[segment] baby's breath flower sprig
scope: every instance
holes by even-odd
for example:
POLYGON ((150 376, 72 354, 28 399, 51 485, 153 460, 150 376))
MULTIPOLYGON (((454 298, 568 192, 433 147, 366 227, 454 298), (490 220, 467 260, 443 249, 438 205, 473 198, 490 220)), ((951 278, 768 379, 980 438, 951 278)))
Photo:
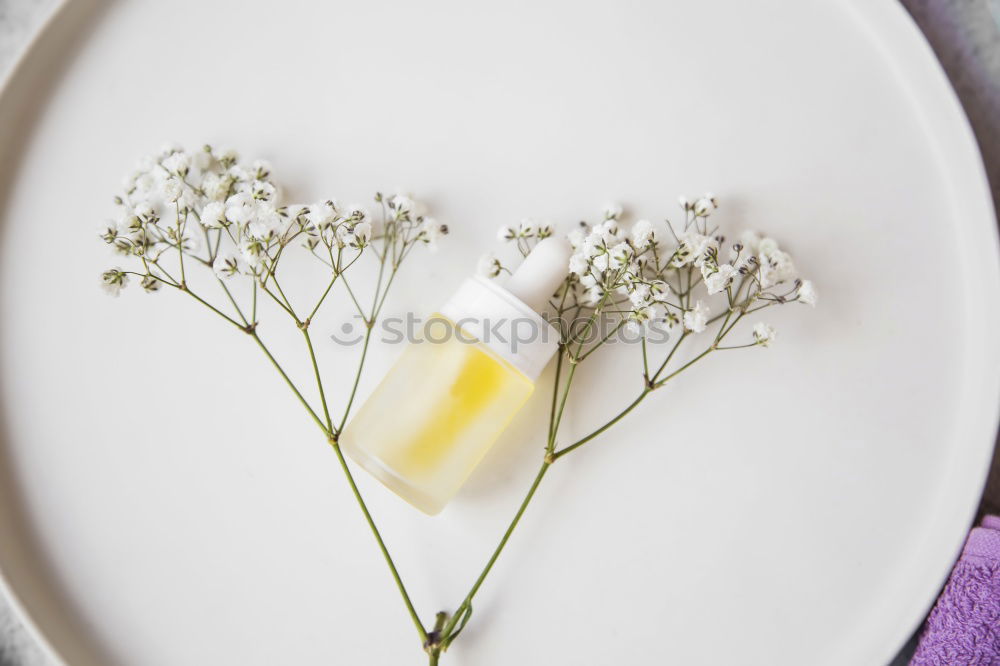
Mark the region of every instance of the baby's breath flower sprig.
MULTIPOLYGON (((569 266, 570 275, 551 304, 559 323, 589 315, 588 322, 595 322, 603 315, 614 315, 628 331, 642 336, 643 380, 647 393, 658 388, 677 374, 667 370, 682 341, 700 337, 712 324, 719 324, 703 352, 694 358, 698 360, 711 352, 753 346, 768 346, 775 337, 774 329, 762 322, 755 327, 751 342, 728 347, 721 343, 744 317, 772 306, 797 302, 815 306, 817 297, 812 282, 800 279, 790 255, 773 239, 748 230, 726 248, 726 239, 711 220, 720 203, 714 195, 706 194, 696 199, 680 198, 683 221, 677 229, 667 220, 660 226, 643 219, 634 222, 627 233, 621 228, 621 207, 606 207, 603 221, 591 226, 583 223, 568 235, 574 250, 569 266), (654 327, 676 341, 659 366, 652 364, 646 336, 654 327)), ((599 339, 588 348, 571 327, 564 326, 562 343, 567 360, 575 366, 607 340, 599 339)), ((566 451, 552 451, 556 458, 566 451)), ((583 442, 568 446, 570 450, 583 442)))
MULTIPOLYGON (((299 317, 281 285, 278 268, 289 247, 298 242, 331 270, 331 286, 369 247, 386 269, 381 275, 388 281, 415 245, 433 245, 448 229, 420 213, 419 205, 403 194, 386 199, 380 193, 374 198, 384 214, 376 221, 364 206, 342 205, 332 198, 309 205, 284 205, 270 165, 260 160, 244 165, 232 150, 215 151, 209 146, 191 153, 169 145, 158 154, 141 161, 134 172, 124 180, 125 194, 114 199, 121 210, 119 217, 101 227, 100 237, 120 254, 137 258, 142 270, 126 272, 140 276, 144 285, 164 284, 190 292, 186 273, 193 263, 211 268, 231 302, 230 280, 247 277, 253 283, 253 304, 245 314, 239 306, 230 321, 243 320, 245 326, 256 326, 256 300, 258 293, 270 298, 303 325, 310 317, 299 317)), ((103 278, 110 291, 117 293, 126 281, 103 278)))
MULTIPOLYGON (((639 219, 626 228, 623 207, 609 203, 596 224, 580 223, 568 236, 573 249, 565 280, 550 301, 548 309, 561 334, 542 465, 489 560, 454 613, 439 612, 431 628, 424 627, 340 449, 339 437, 351 411, 375 323, 403 262, 417 247, 432 246, 449 230, 428 215, 408 194, 374 195, 375 215, 362 205, 342 205, 332 198, 308 205, 284 205, 270 165, 261 161, 244 164, 235 152, 206 148, 189 153, 172 145, 142 162, 124 182, 124 193, 115 199, 120 215, 100 228, 99 237, 134 268, 115 267, 102 272, 101 285, 115 297, 135 279, 144 291, 154 292, 165 286, 183 292, 252 338, 331 445, 357 502, 376 541, 432 665, 460 634, 472 616, 472 603, 552 464, 601 436, 629 414, 652 393, 707 356, 721 351, 771 345, 776 331, 764 321, 757 321, 744 341, 723 344, 744 318, 773 306, 797 303, 815 306, 817 295, 812 282, 800 279, 790 256, 772 239, 749 231, 730 244, 711 220, 719 204, 713 195, 680 200, 684 221, 676 227, 639 219), (563 416, 579 366, 622 330, 641 339, 641 390, 625 407, 593 432, 568 444, 558 445, 563 416), (332 415, 308 328, 337 282, 366 325, 365 336, 348 398, 338 419, 332 415), (312 368, 318 407, 306 397, 259 336, 258 297, 271 299, 302 333, 312 368), (280 282, 283 257, 301 247, 331 273, 324 289, 306 307, 290 298, 280 282), (377 279, 369 297, 351 282, 351 267, 366 255, 377 263, 377 279), (188 279, 197 266, 220 288, 222 304, 215 303, 188 279), (658 355, 651 333, 664 331, 670 344, 658 355), (241 292, 232 288, 238 280, 250 287, 241 292), (682 349, 686 343, 701 343, 693 350, 682 349)), ((552 225, 528 219, 499 230, 498 237, 524 258, 536 244, 554 233, 552 225)), ((492 278, 512 270, 502 259, 492 253, 480 259, 479 272, 492 278)))
POLYGON ((115 198, 119 216, 101 227, 99 237, 118 254, 131 261, 132 268, 112 268, 102 273, 101 284, 108 293, 117 297, 134 276, 145 292, 154 292, 164 285, 186 294, 252 338, 331 445, 391 573, 422 642, 429 638, 340 450, 339 438, 353 405, 373 330, 392 284, 406 258, 417 246, 433 246, 449 229, 425 214, 421 206, 407 195, 375 196, 377 216, 361 205, 342 205, 332 198, 308 205, 285 205, 271 166, 265 161, 242 162, 236 152, 209 147, 190 152, 169 145, 156 154, 141 161, 123 183, 124 192, 115 198), (364 341, 347 400, 338 419, 332 416, 308 327, 338 281, 366 325, 364 341), (260 337, 258 298, 270 298, 301 332, 311 363, 319 407, 309 400, 260 337), (310 303, 294 302, 282 285, 282 259, 299 246, 328 268, 331 277, 310 303), (369 296, 349 281, 349 269, 365 255, 371 255, 377 264, 377 278, 369 296), (195 284, 191 270, 200 266, 221 292, 218 304, 195 284), (249 289, 235 290, 236 282, 243 282, 249 289))
MULTIPOLYGON (((776 336, 772 326, 758 321, 746 343, 722 344, 744 318, 769 307, 797 302, 815 306, 817 293, 811 282, 799 279, 791 258, 773 239, 748 231, 730 246, 711 220, 720 203, 712 193, 695 199, 680 198, 683 221, 677 229, 668 221, 661 226, 640 218, 625 229, 623 207, 613 204, 605 205, 601 220, 593 225, 582 222, 567 235, 573 248, 566 280, 549 302, 550 314, 561 333, 543 463, 498 546, 468 594, 441 630, 440 647, 445 650, 470 617, 474 598, 551 465, 611 429, 655 391, 710 354, 726 350, 769 346, 776 336), (557 448, 562 419, 578 366, 622 330, 641 337, 642 389, 622 410, 588 435, 557 448), (654 331, 665 334, 670 343, 657 359, 649 339, 654 331), (684 356, 682 345, 701 341, 701 347, 684 356), (610 331, 593 334, 608 322, 610 331)), ((539 240, 526 225, 500 228, 498 239, 516 245, 518 253, 524 257, 539 240)), ((493 277, 511 270, 492 254, 480 260, 480 273, 493 277)))
POLYGON ((512 242, 521 256, 525 257, 533 246, 539 241, 551 236, 553 232, 552 224, 545 222, 538 222, 529 218, 525 218, 517 226, 501 226, 497 233, 498 240, 505 242, 512 242))

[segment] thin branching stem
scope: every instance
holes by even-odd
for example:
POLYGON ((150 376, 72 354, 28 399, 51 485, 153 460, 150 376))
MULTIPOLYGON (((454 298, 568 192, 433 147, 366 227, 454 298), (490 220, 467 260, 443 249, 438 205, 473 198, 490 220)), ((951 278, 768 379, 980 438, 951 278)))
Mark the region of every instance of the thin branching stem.
POLYGON ((361 353, 357 368, 352 385, 348 401, 344 410, 343 416, 338 426, 338 431, 342 431, 350 414, 357 392, 362 372, 366 359, 373 328, 371 325, 367 325, 365 333, 361 353))
MULTIPOLYGON (((446 647, 450 642, 450 633, 471 607, 473 598, 481 587, 520 521, 549 468, 552 464, 600 436, 628 415, 653 392, 716 349, 715 344, 660 380, 655 381, 666 368, 688 334, 686 330, 680 336, 655 374, 648 379, 643 389, 632 402, 608 421, 589 434, 564 448, 557 451, 553 450, 566 402, 571 389, 577 363, 571 362, 571 368, 565 383, 561 387, 558 378, 553 387, 553 399, 550 413, 549 436, 543 463, 503 536, 471 588, 442 632, 443 642, 446 647)), ((735 321, 729 327, 724 329, 723 338, 736 325, 735 321)))
POLYGON ((409 614, 418 632, 421 642, 426 642, 427 638, 426 630, 421 622, 404 584, 386 545, 357 486, 338 442, 334 439, 330 442, 353 494, 376 541, 384 559, 389 567, 392 576, 409 614))
POLYGON ((245 325, 249 325, 250 323, 244 315, 228 287, 222 279, 217 277, 217 279, 224 292, 240 318, 245 325))
POLYGON ((624 409, 615 416, 593 432, 570 445, 555 452, 552 456, 553 460, 557 460, 597 437, 612 427, 639 405, 649 394, 654 389, 647 387, 624 409))
POLYGON ((676 342, 669 352, 666 357, 657 370, 652 376, 648 378, 648 385, 656 384, 655 383, 659 376, 665 369, 672 359, 680 346, 684 340, 689 335, 688 331, 684 331, 678 338, 676 342))
POLYGON ((659 388, 678 375, 715 350, 714 346, 708 348, 699 354, 676 370, 665 376, 665 377, 654 384, 654 388, 659 388))
POLYGON ((260 338, 255 329, 250 332, 251 336, 278 372, 320 429, 328 436, 332 434, 304 397, 296 386, 260 338))
POLYGON ((551 453, 554 447, 554 428, 558 397, 559 393, 558 388, 560 381, 565 353, 565 348, 563 344, 560 344, 558 349, 554 382, 555 389, 552 393, 546 450, 547 453, 551 453))
POLYGON ((182 284, 181 286, 174 287, 186 293, 206 307, 233 325, 242 330, 245 326, 224 313, 214 306, 190 290, 189 288, 182 284))
POLYGON ((551 464, 548 460, 544 461, 513 518, 509 524, 499 543, 468 593, 456 612, 445 626, 442 633, 446 638, 451 632, 466 610, 471 604, 473 598, 482 585, 517 526, 536 492, 551 464))
POLYGON ((322 380, 320 371, 318 365, 314 348, 308 328, 304 326, 301 330, 307 346, 320 398, 326 424, 326 428, 329 433, 335 435, 339 432, 339 429, 335 429, 331 417, 322 380))
MULTIPOLYGON (((598 304, 582 297, 583 278, 567 277, 556 311, 560 333, 544 456, 541 465, 494 549, 453 614, 440 612, 429 631, 422 623, 384 539, 358 487, 340 443, 357 396, 374 329, 401 264, 416 246, 431 240, 421 229, 424 220, 391 203, 387 212, 382 194, 375 197, 383 211, 384 232, 367 244, 370 228, 361 242, 349 245, 359 251, 345 266, 345 244, 321 233, 335 227, 321 229, 319 239, 298 217, 299 231, 262 241, 250 239, 264 266, 254 271, 251 308, 242 307, 224 280, 217 279, 235 313, 234 318, 187 287, 185 256, 212 269, 225 234, 238 247, 246 229, 227 224, 213 235, 201 222, 201 214, 192 207, 175 203, 176 225, 167 233, 156 226, 156 218, 141 221, 142 238, 126 238, 145 268, 144 281, 157 281, 186 293, 226 321, 251 337, 319 428, 334 452, 352 493, 373 536, 433 666, 470 620, 473 601, 506 548, 552 464, 600 437, 631 413, 651 394, 713 352, 747 348, 767 343, 761 338, 752 343, 724 346, 720 344, 747 314, 775 305, 798 300, 799 281, 785 293, 764 293, 761 265, 726 287, 727 310, 709 319, 708 324, 720 323, 707 348, 683 363, 674 359, 690 332, 684 328, 659 365, 644 336, 642 340, 642 390, 623 409, 590 433, 562 448, 556 446, 579 364, 610 341, 636 310, 623 295, 638 283, 650 285, 640 268, 652 266, 656 277, 669 283, 678 303, 663 303, 683 315, 691 309, 694 293, 704 282, 704 273, 691 264, 691 257, 678 263, 680 248, 662 263, 658 248, 653 244, 651 257, 629 264, 629 251, 638 256, 647 251, 626 238, 626 260, 603 239, 604 267, 598 270, 596 260, 588 264, 602 294, 598 304), (337 282, 341 280, 366 329, 347 400, 336 419, 332 413, 309 327, 337 282), (295 323, 303 335, 321 408, 315 409, 258 335, 257 309, 259 289, 272 299, 295 323), (312 235, 305 247, 332 271, 329 281, 305 319, 300 319, 275 273, 286 246, 304 232, 312 235), (378 271, 372 295, 356 293, 343 273, 359 259, 367 245, 378 259, 378 271), (158 252, 149 260, 145 251, 161 244, 178 250, 179 280, 160 264, 158 252), (208 257, 184 248, 189 213, 193 224, 201 225, 208 257), (606 315, 621 317, 610 333, 589 338, 595 326, 604 324, 606 315), (579 335, 566 324, 591 312, 579 335), (330 260, 326 261, 316 250, 321 241, 330 260)), ((684 230, 715 235, 701 209, 686 205, 684 230)), ((528 236, 517 236, 514 244, 520 255, 527 256, 532 246, 528 236)), ((352 231, 363 218, 353 212, 350 218, 337 218, 352 231)), ((177 168, 180 179, 202 197, 206 194, 185 179, 185 168, 177 168)), ((227 170, 233 164, 220 156, 219 163, 227 170)), ((223 200, 234 194, 234 183, 230 183, 223 200)), ((712 250, 707 256, 714 262, 718 251, 712 250)), ((667 223, 679 246, 683 242, 667 223)), ((679 316, 667 309, 672 322, 679 316)), ((172 174, 161 159, 157 164, 172 174)), ((109 281, 111 288, 123 285, 109 281)), ((145 282, 148 289, 157 283, 145 282)))

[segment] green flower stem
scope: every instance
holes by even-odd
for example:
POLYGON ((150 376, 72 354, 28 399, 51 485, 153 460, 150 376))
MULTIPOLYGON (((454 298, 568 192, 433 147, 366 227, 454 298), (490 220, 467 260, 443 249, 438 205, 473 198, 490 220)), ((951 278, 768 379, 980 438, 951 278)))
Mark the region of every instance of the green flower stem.
POLYGON ((349 397, 348 401, 344 410, 342 418, 338 427, 338 432, 342 431, 345 426, 354 402, 359 384, 362 371, 367 355, 373 328, 372 324, 366 322, 366 329, 361 354, 349 397))
POLYGON ((471 605, 472 599, 481 587, 521 519, 551 464, 548 460, 544 461, 528 491, 504 534, 489 560, 456 612, 452 616, 442 631, 442 635, 446 641, 456 625, 471 605))
POLYGON ((177 226, 177 245, 181 278, 181 284, 185 286, 186 282, 185 267, 183 257, 184 253, 183 248, 183 235, 185 224, 181 219, 179 203, 175 202, 176 217, 175 219, 177 226))
POLYGON ((251 321, 256 322, 257 320, 258 285, 256 279, 253 282, 252 298, 252 302, 251 321))
POLYGON ((221 317, 241 330, 249 334, 264 353, 273 366, 278 372, 317 425, 325 434, 330 435, 330 432, 278 362, 257 334, 255 324, 241 324, 216 308, 186 287, 182 286, 176 288, 180 289, 221 317))
POLYGON ((328 436, 332 434, 301 393, 259 337, 255 328, 249 333, 256 343, 264 353, 306 410, 320 429, 328 436))
MULTIPOLYGON (((372 325, 367 325, 364 343, 353 382, 349 399, 339 425, 335 428, 332 421, 313 345, 308 330, 308 323, 300 324, 308 348, 316 382, 327 424, 328 441, 333 449, 353 495, 375 539, 410 616, 417 630, 422 643, 427 642, 427 633, 422 623, 381 534, 356 483, 340 447, 338 437, 348 418, 358 387, 366 358, 371 335, 372 325)), ((337 278, 336 274, 310 316, 315 315, 337 278)))
MULTIPOLYGON (((406 608, 416 628, 422 643, 426 643, 428 636, 381 534, 355 481, 341 449, 338 438, 344 427, 348 418, 355 398, 366 359, 370 341, 374 316, 374 312, 371 320, 366 320, 366 331, 363 346, 352 385, 349 398, 338 426, 333 425, 320 373, 308 328, 308 321, 300 326, 307 344, 322 405, 327 422, 328 441, 333 449, 353 495, 388 567, 406 608)), ((310 315, 310 320, 319 309, 336 280, 344 271, 338 271, 334 276, 310 315)))
POLYGON ((656 389, 661 387, 667 382, 681 373, 712 352, 717 348, 713 345, 699 354, 682 366, 654 384, 653 389, 656 389))
POLYGON ((648 354, 646 338, 644 335, 641 341, 643 364, 643 377, 644 381, 648 383, 650 378, 649 375, 649 371, 648 354))
POLYGON ((553 429, 555 422, 555 417, 557 408, 558 388, 560 381, 563 362, 563 358, 565 354, 565 349, 564 345, 560 344, 557 354, 557 363, 555 372, 554 385, 555 389, 552 394, 546 451, 547 453, 551 453, 554 446, 554 434, 553 429))
POLYGON ((308 322, 313 319, 324 302, 337 280, 347 270, 361 257, 362 253, 360 252, 350 261, 343 267, 340 266, 340 259, 341 253, 338 251, 338 257, 337 264, 331 267, 333 271, 333 275, 325 290, 305 321, 308 322))
POLYGON ((208 253, 208 259, 204 262, 206 266, 212 267, 211 266, 215 258, 215 254, 213 253, 211 239, 209 234, 208 229, 203 226, 201 227, 203 235, 208 253))
MULTIPOLYGON (((560 403, 555 415, 555 420, 551 423, 549 440, 547 444, 547 453, 551 453, 554 446, 555 439, 558 433, 564 411, 578 364, 571 357, 570 362, 571 366, 565 384, 565 388, 562 395, 560 403)), ((554 388, 555 392, 559 389, 558 384, 554 388)))
POLYGON ((360 304, 353 291, 346 276, 344 276, 342 281, 360 317, 367 323, 367 316, 363 308, 360 304))
POLYGON ((758 346, 762 343, 756 342, 750 343, 741 345, 729 346, 721 346, 716 348, 716 351, 741 349, 758 346))
POLYGON ((376 305, 371 318, 373 324, 375 320, 379 315, 383 307, 390 288, 398 271, 398 267, 392 269, 388 278, 381 298, 376 305))
POLYGON ((244 325, 250 325, 250 323, 244 315, 241 309, 237 303, 231 292, 225 283, 221 278, 217 277, 218 282, 224 291, 228 299, 234 308, 244 325))
POLYGON ((353 494, 377 543, 412 620, 423 644, 427 641, 427 633, 421 622, 393 560, 357 486, 336 438, 331 436, 330 443, 336 455, 353 494))
POLYGON ((441 652, 446 649, 445 643, 441 640, 442 632, 448 619, 448 613, 438 611, 433 628, 424 644, 425 650, 429 656, 429 665, 432 666, 438 664, 441 652))
POLYGON ((326 429, 329 434, 336 434, 340 429, 335 430, 333 424, 330 414, 321 376, 314 349, 308 329, 308 326, 302 326, 301 329, 307 345, 316 382, 326 423, 326 429))
POLYGON ((297 316, 288 298, 285 294, 278 281, 276 276, 272 273, 270 277, 282 299, 287 307, 287 311, 291 314, 294 319, 298 320, 297 316))
MULTIPOLYGON (((654 391, 715 350, 717 342, 676 370, 666 376, 661 380, 656 381, 688 334, 684 332, 679 338, 656 373, 647 382, 642 392, 625 408, 602 426, 583 438, 556 452, 552 451, 577 364, 571 361, 571 367, 560 399, 556 398, 560 391, 558 376, 555 383, 550 418, 549 438, 545 458, 541 467, 499 543, 468 593, 442 631, 440 642, 434 649, 430 650, 431 664, 437 664, 440 652, 448 646, 455 637, 451 635, 459 621, 466 620, 474 597, 490 572, 520 521, 550 466, 563 457, 604 433, 626 416, 654 391), (557 399, 560 405, 556 409, 557 399)), ((721 338, 726 336, 735 325, 735 321, 727 327, 723 326, 721 338)), ((562 368, 557 365, 557 372, 562 368)))
POLYGON ((556 452, 552 455, 553 461, 557 460, 602 434, 617 423, 628 414, 636 407, 655 389, 646 387, 633 402, 602 426, 585 437, 566 447, 556 452))
POLYGON ((526 510, 546 473, 555 460, 552 453, 561 418, 572 383, 577 365, 571 358, 571 368, 566 380, 562 398, 556 409, 557 397, 561 391, 558 374, 561 369, 561 363, 565 347, 561 346, 557 363, 557 376, 553 388, 552 410, 550 415, 549 436, 546 448, 546 454, 540 469, 503 536, 470 590, 441 632, 441 645, 430 651, 433 664, 442 649, 448 646, 457 634, 453 635, 456 625, 462 620, 462 628, 468 619, 473 598, 480 588, 506 545, 526 510))
POLYGON ((307 317, 305 321, 309 322, 313 319, 329 293, 336 282, 339 273, 335 272, 316 305, 307 317))
POLYGON ((667 366, 680 346, 684 339, 688 336, 689 332, 685 330, 671 349, 667 356, 652 376, 647 378, 648 380, 647 385, 650 386, 654 385, 659 376, 667 366))
POLYGON ((579 363, 583 361, 601 347, 605 343, 618 333, 627 322, 626 318, 622 318, 620 322, 616 325, 614 329, 605 336, 595 345, 578 357, 576 362, 579 363))
POLYGON ((263 284, 259 287, 283 310, 297 322, 299 321, 293 310, 267 287, 263 284))
MULTIPOLYGON (((415 625, 422 642, 427 641, 427 634, 418 616, 393 560, 358 488, 342 453, 329 415, 328 406, 310 337, 307 330, 303 329, 307 344, 328 425, 325 425, 260 338, 255 329, 244 326, 224 314, 189 290, 176 287, 187 293, 220 316, 242 330, 248 332, 326 437, 336 455, 354 496, 388 566, 409 614, 415 625)), ((352 391, 352 399, 357 387, 364 361, 362 356, 352 391)), ((349 406, 345 412, 344 421, 347 417, 349 406)))
POLYGON ((580 355, 584 346, 587 337, 590 331, 602 313, 602 309, 606 303, 609 294, 605 293, 596 307, 594 313, 592 313, 579 337, 579 340, 576 351, 572 355, 570 360, 573 364, 574 368, 580 359, 580 355))
POLYGON ((181 286, 174 287, 189 294, 193 298, 239 329, 244 330, 245 326, 222 312, 190 290, 187 286, 182 283, 181 286))
MULTIPOLYGON (((524 515, 548 470, 556 461, 595 439, 615 425, 633 410, 651 393, 713 351, 754 346, 720 347, 719 343, 736 325, 746 312, 740 312, 734 319, 732 307, 725 317, 711 346, 673 372, 659 379, 688 333, 682 333, 656 372, 650 377, 647 348, 643 346, 643 390, 633 401, 605 424, 571 445, 556 451, 555 443, 578 364, 608 340, 607 336, 581 356, 584 341, 580 339, 575 355, 567 348, 572 340, 560 345, 551 405, 545 456, 538 472, 491 556, 454 614, 439 613, 432 631, 428 632, 422 623, 382 536, 359 490, 339 443, 339 435, 345 425, 354 402, 365 362, 375 320, 385 301, 385 293, 380 294, 387 251, 381 256, 379 281, 369 317, 365 318, 366 330, 363 346, 349 397, 339 426, 334 426, 308 326, 341 273, 335 273, 309 318, 303 322, 298 319, 276 280, 275 285, 282 298, 263 288, 296 322, 302 332, 308 349, 325 421, 319 417, 257 334, 255 316, 248 322, 226 285, 219 281, 243 324, 228 316, 188 289, 182 273, 181 284, 170 284, 188 294, 227 321, 251 336, 322 431, 335 453, 353 495, 378 546, 428 656, 430 666, 438 665, 441 654, 460 633, 471 616, 473 599, 484 583, 524 515), (568 354, 570 368, 564 383, 560 385, 564 354, 568 354)), ((606 298, 606 294, 585 329, 585 335, 594 323, 606 298)), ((395 276, 397 266, 393 265, 385 283, 386 293, 395 276)), ((364 318, 364 314, 345 279, 345 287, 364 318)), ((253 306, 256 311, 256 281, 253 306)))

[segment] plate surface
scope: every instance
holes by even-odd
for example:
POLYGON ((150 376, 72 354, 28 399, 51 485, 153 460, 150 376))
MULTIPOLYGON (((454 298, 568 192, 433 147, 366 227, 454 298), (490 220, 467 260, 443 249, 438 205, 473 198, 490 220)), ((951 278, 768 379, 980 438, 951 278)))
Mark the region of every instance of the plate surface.
MULTIPOLYGON (((389 304, 393 314, 434 309, 492 244, 495 227, 531 215, 570 225, 616 197, 642 217, 674 216, 676 195, 715 190, 727 229, 761 228, 781 238, 822 292, 818 310, 784 308, 771 319, 780 332, 776 347, 714 359, 653 398, 619 429, 554 468, 476 603, 476 615, 446 664, 884 664, 920 619, 950 567, 975 508, 995 434, 998 387, 998 272, 995 224, 972 135, 940 69, 904 11, 893 2, 767 1, 425 3, 249 1, 237 4, 184 2, 72 3, 44 35, 0 99, 0 374, 3 402, 0 460, 0 562, 10 591, 55 652, 71 665, 422 663, 417 640, 329 450, 251 345, 175 294, 103 296, 96 276, 112 262, 94 236, 122 174, 165 140, 232 145, 271 161, 293 200, 359 199, 400 186, 425 199, 453 232, 435 257, 414 263, 389 304)), ((361 473, 359 479, 425 619, 460 601, 537 469, 544 398, 522 414, 453 505, 437 518, 422 517, 361 473)), ((619 408, 627 391, 606 391, 604 383, 636 381, 627 350, 615 350, 589 369, 587 393, 571 407, 571 430, 583 434, 619 408)), ((346 397, 341 371, 357 351, 329 342, 319 349, 335 402, 346 397)), ((294 374, 308 371, 296 332, 274 323, 265 332, 294 374)), ((366 395, 401 349, 378 346, 361 389, 366 395)), ((335 307, 321 325, 331 334, 348 313, 335 307)))

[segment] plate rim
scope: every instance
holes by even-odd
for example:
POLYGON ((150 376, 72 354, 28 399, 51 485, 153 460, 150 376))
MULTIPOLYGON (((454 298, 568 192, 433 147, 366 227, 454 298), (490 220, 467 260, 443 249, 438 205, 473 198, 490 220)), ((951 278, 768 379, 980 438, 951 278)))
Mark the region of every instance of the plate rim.
MULTIPOLYGON (((983 339, 992 371, 984 379, 991 391, 976 409, 977 423, 969 426, 979 447, 965 446, 966 461, 979 454, 975 470, 970 462, 964 468, 974 477, 961 514, 962 520, 951 520, 948 536, 939 538, 935 558, 925 557, 926 578, 911 584, 910 596, 922 602, 898 604, 897 632, 884 631, 877 645, 869 644, 873 657, 885 652, 891 660, 922 621, 949 575, 978 509, 995 448, 1000 417, 1000 351, 989 345, 990 333, 1000 333, 1000 238, 992 193, 980 149, 968 117, 950 79, 919 26, 900 2, 849 0, 842 5, 881 50, 886 61, 912 97, 915 114, 936 129, 946 120, 951 131, 947 141, 928 131, 928 141, 949 158, 945 172, 955 179, 956 165, 963 166, 965 191, 976 191, 969 204, 980 211, 972 217, 983 227, 968 233, 985 241, 978 246, 980 265, 986 276, 981 289, 988 305, 979 313, 986 329, 983 339), (938 94, 932 99, 927 91, 938 94)), ((0 112, 10 101, 12 91, 27 76, 25 64, 36 57, 53 35, 55 27, 69 22, 67 7, 85 5, 79 0, 56 0, 15 57, 6 75, 0 81, 0 112)), ((71 662, 43 628, 45 618, 36 616, 22 598, 0 552, 0 594, 41 652, 56 666, 70 666, 71 662)), ((973 381, 966 379, 964 388, 973 381)))
MULTIPOLYGON (((880 642, 885 659, 892 659, 920 626, 950 575, 978 511, 997 443, 1000 420, 1000 349, 991 341, 1000 338, 1000 231, 991 189, 981 151, 968 116, 942 64, 917 22, 900 2, 871 3, 864 0, 851 0, 845 5, 885 55, 886 61, 911 97, 916 115, 923 122, 928 142, 939 154, 947 156, 946 180, 954 187, 958 178, 956 165, 965 167, 960 185, 952 194, 952 207, 961 202, 979 212, 965 219, 981 226, 966 235, 983 241, 974 248, 982 276, 980 293, 975 301, 989 304, 980 311, 976 340, 982 343, 984 371, 980 377, 966 378, 961 386, 964 391, 978 381, 986 386, 985 397, 977 400, 976 421, 965 424, 965 431, 975 433, 965 448, 967 480, 963 511, 954 511, 952 520, 936 531, 935 553, 926 555, 922 569, 927 575, 909 584, 908 595, 919 603, 897 603, 900 620, 894 637, 887 633, 880 642), (880 36, 893 29, 896 34, 892 45, 880 36), (931 128, 951 130, 945 139, 931 128), (962 191, 975 193, 973 197, 961 197, 962 191), (941 117, 951 120, 947 126, 941 122, 941 117)), ((963 361, 967 369, 972 355, 967 352, 963 361)), ((949 468, 944 474, 954 474, 956 470, 949 468)))
MULTIPOLYGON (((71 666, 69 662, 42 628, 42 622, 34 616, 16 589, 16 585, 7 572, 1 555, 0 557, 0 595, 7 604, 15 620, 19 622, 27 636, 34 641, 40 652, 55 666, 71 666)), ((56 0, 33 31, 29 40, 23 44, 4 77, 0 78, 0 110, 8 101, 10 91, 24 76, 25 65, 38 51, 42 42, 48 39, 54 26, 62 20, 67 6, 74 0, 56 0)))

